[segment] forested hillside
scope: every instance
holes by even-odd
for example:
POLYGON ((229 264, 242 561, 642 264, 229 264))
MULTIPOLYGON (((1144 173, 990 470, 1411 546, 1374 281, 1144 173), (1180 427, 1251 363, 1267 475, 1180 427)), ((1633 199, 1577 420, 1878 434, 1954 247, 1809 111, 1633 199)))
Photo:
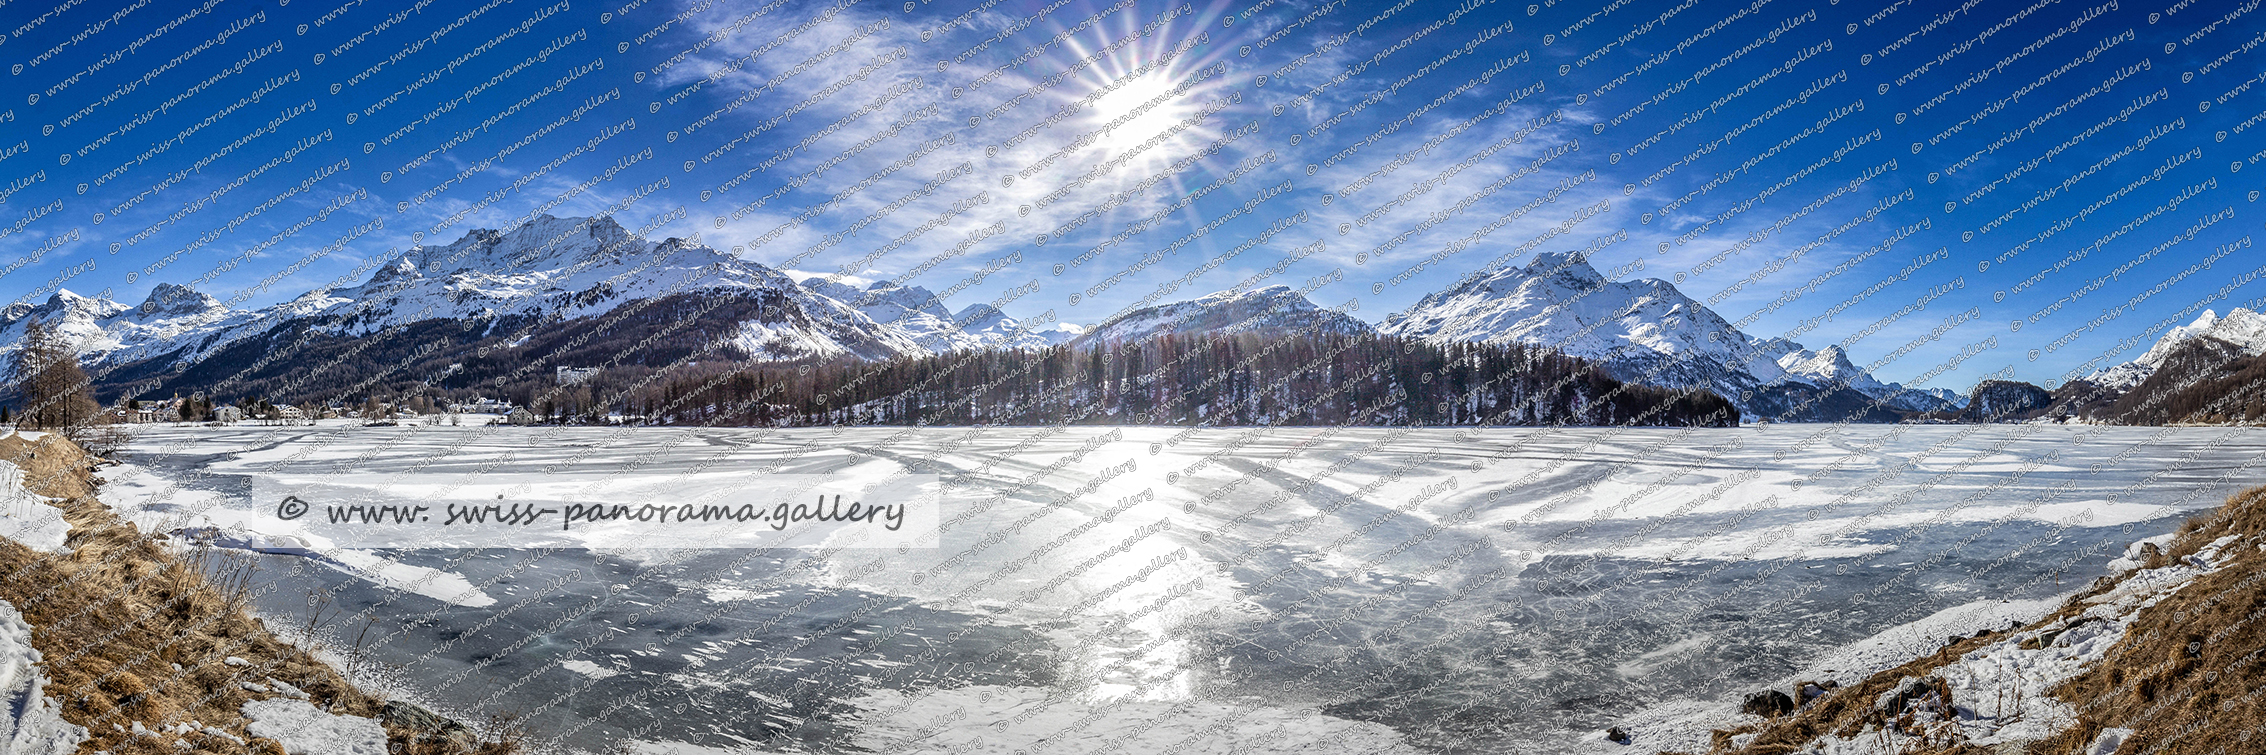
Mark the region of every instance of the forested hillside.
POLYGON ((659 423, 788 424, 928 424, 1407 425, 1589 425, 1736 426, 1740 414, 1729 402, 1708 391, 1678 391, 1620 382, 1591 362, 1524 345, 1428 344, 1401 338, 1361 334, 1270 336, 1246 333, 1214 336, 1167 336, 1139 342, 959 353, 890 361, 881 364, 839 363, 790 369, 696 369, 624 400, 625 409, 659 423))

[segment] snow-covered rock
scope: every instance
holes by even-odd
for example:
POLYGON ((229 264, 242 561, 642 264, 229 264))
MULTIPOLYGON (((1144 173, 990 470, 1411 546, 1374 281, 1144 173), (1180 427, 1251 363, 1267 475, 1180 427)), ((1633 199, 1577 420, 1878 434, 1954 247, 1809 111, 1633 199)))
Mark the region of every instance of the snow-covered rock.
POLYGON ((386 733, 378 719, 327 713, 301 698, 246 701, 241 710, 251 721, 246 730, 254 736, 274 740, 290 755, 387 755, 386 733))
POLYGON ((42 660, 40 652, 31 645, 31 629, 12 604, 0 600, 0 755, 67 755, 76 751, 80 743, 89 737, 86 729, 62 720, 60 704, 45 692, 46 678, 37 664, 42 660))
POLYGON ((2135 733, 2134 729, 2112 727, 2103 729, 2089 746, 2082 751, 2083 755, 2116 755, 2125 741, 2135 733))

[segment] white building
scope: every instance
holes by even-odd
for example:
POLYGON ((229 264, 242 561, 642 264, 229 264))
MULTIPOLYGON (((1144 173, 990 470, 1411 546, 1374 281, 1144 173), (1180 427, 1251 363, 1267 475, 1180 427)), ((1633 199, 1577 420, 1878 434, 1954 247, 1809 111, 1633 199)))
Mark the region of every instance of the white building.
POLYGON ((214 420, 228 424, 244 420, 244 413, 241 408, 230 405, 221 405, 213 408, 214 420))
POLYGON ((497 399, 476 397, 470 401, 450 404, 448 408, 449 412, 462 414, 466 413, 481 414, 509 414, 513 407, 510 402, 497 399))

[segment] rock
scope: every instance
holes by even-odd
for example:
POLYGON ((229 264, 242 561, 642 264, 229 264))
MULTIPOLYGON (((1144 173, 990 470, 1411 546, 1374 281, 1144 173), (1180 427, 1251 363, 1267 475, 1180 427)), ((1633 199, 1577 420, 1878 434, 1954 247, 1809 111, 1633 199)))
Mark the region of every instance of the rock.
POLYGON ((398 701, 384 703, 381 710, 382 720, 386 725, 418 731, 426 731, 437 730, 447 726, 462 726, 455 722, 440 716, 414 704, 398 701))
POLYGON ((2052 394, 2044 389, 2026 382, 2014 381, 1988 380, 1977 385, 1971 393, 1968 406, 1960 412, 1960 418, 1972 422, 2010 422, 2028 419, 2053 404, 2052 394))
POLYGON ((1908 734, 1915 734, 1925 730, 1928 724, 1938 721, 1950 720, 1954 714, 1952 695, 1948 682, 1942 677, 1905 678, 1894 691, 1883 696, 1879 703, 1881 711, 1894 720, 1895 728, 1908 734))
POLYGON ((410 731, 412 741, 440 740, 453 745, 460 751, 471 752, 479 748, 479 739, 469 728, 454 720, 441 716, 414 704, 393 700, 382 707, 381 718, 385 726, 410 731))
POLYGON ((1605 735, 1607 740, 1614 743, 1624 745, 1632 744, 1633 738, 1629 733, 1618 727, 1612 727, 1607 730, 1605 735))
POLYGON ((1784 693, 1776 690, 1767 690, 1748 695, 1742 707, 1743 713, 1768 717, 1776 717, 1794 712, 1797 709, 1793 699, 1784 693))
POLYGON ((1795 686, 1799 706, 1806 706, 1818 699, 1829 694, 1838 687, 1838 682, 1831 680, 1822 681, 1805 681, 1797 682, 1795 686))

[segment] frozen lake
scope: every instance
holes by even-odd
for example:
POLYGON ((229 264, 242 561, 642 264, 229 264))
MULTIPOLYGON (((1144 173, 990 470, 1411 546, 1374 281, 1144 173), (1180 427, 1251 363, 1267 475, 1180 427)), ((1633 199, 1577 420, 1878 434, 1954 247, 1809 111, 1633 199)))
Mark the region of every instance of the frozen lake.
MULTIPOLYGON (((605 502, 672 502, 687 489, 761 491, 781 475, 932 473, 944 480, 940 547, 904 549, 648 550, 573 547, 335 551, 326 557, 266 556, 271 626, 305 616, 308 586, 333 590, 342 613, 375 617, 361 649, 435 707, 471 719, 505 709, 532 716, 536 733, 590 752, 628 741, 647 751, 1124 752, 1554 752, 1598 749, 1603 726, 1734 707, 1745 692, 1799 673, 1851 679, 1868 660, 1845 646, 1957 606, 1981 606, 1960 631, 2086 584, 2129 544, 2266 477, 2266 432, 2250 428, 1796 425, 1711 429, 933 428, 763 429, 428 427, 190 427, 144 426, 101 495, 149 526, 279 526, 248 493, 262 482, 317 480, 408 500, 510 478, 605 502)), ((331 646, 352 647, 364 621, 332 624, 331 646)), ((1637 727, 1639 751, 1669 745, 1665 729, 1637 727)))

